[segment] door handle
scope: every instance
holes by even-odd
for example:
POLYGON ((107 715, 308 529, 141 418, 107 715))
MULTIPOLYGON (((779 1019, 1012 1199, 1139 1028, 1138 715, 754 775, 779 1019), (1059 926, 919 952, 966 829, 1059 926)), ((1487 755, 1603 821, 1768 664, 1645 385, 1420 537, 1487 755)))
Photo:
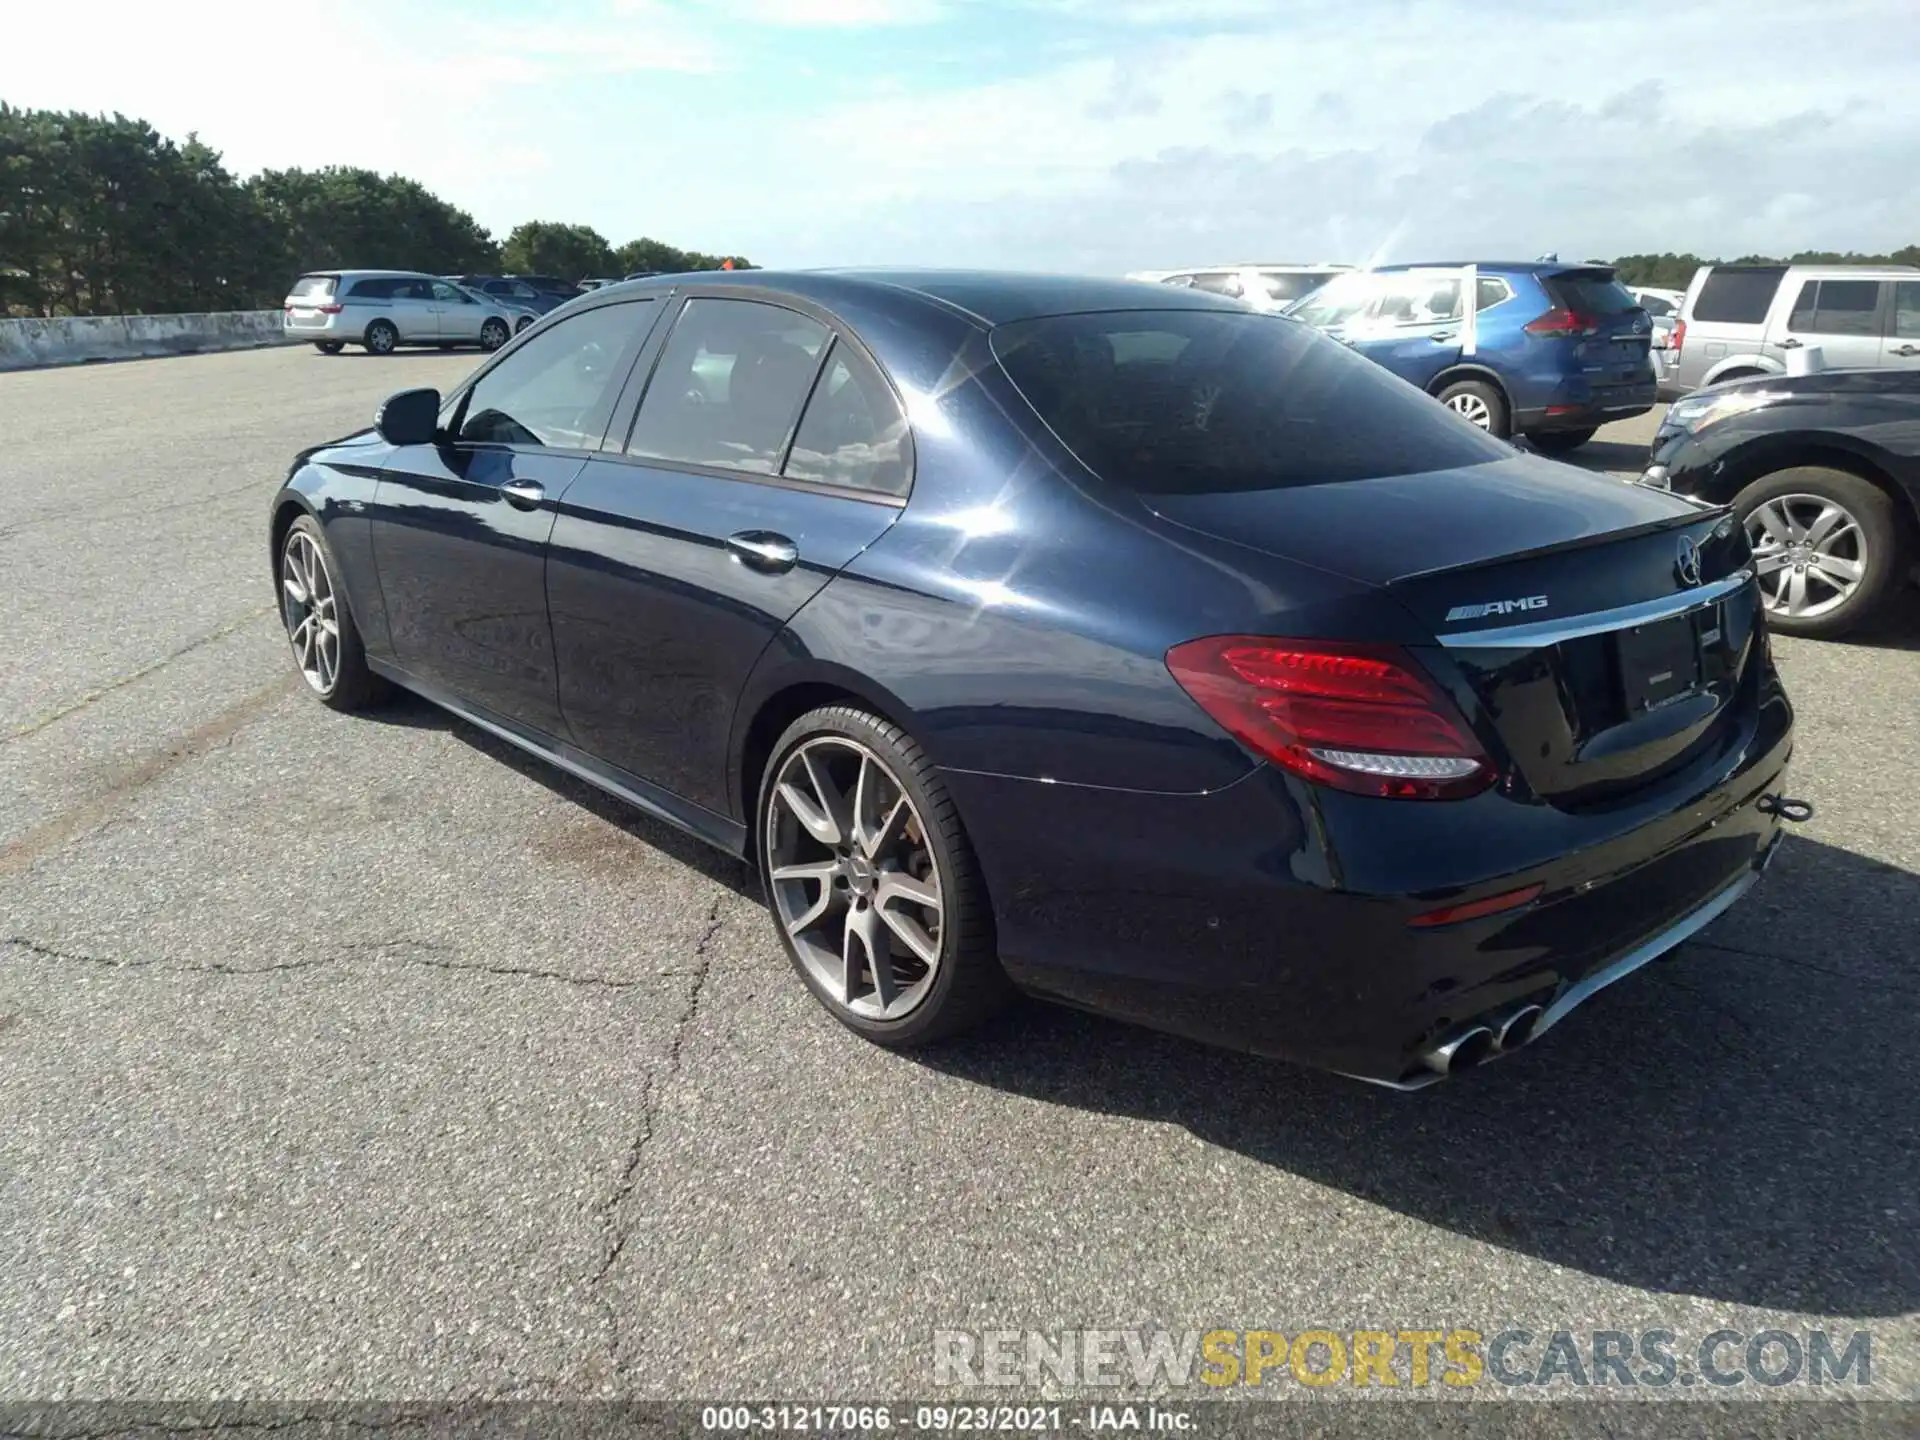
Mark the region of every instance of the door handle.
POLYGON ((1802 348, 1803 342, 1796 338, 1787 338, 1781 342, 1781 349, 1789 349, 1802 348))
POLYGON ((786 536, 771 531, 752 530, 733 533, 727 537, 725 544, 736 560, 754 569, 769 573, 782 573, 794 567, 800 557, 796 544, 786 536))
POLYGON ((1911 344, 1905 344, 1889 353, 1903 357, 1911 357, 1920 354, 1920 349, 1911 344))
POLYGON ((1456 339, 1456 332, 1449 331, 1433 333, 1429 338, 1436 343, 1442 343, 1456 339))
POLYGON ((509 503, 520 509, 531 510, 538 508, 545 500, 544 486, 535 481, 520 479, 506 481, 500 489, 509 503))

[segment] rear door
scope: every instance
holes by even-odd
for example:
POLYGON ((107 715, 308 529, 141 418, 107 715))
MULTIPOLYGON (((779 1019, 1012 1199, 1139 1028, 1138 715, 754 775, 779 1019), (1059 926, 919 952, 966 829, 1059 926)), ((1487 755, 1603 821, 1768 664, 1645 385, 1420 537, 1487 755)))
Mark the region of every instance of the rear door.
POLYGON ((552 538, 548 585, 562 709, 578 745, 605 763, 720 815, 732 811, 727 782, 728 745, 738 697, 755 662, 789 619, 896 519, 909 485, 911 450, 902 405, 870 359, 824 317, 760 300, 698 293, 683 304, 654 361, 631 433, 590 463, 568 494, 552 538))
POLYGON ((1444 371, 1474 352, 1471 307, 1463 307, 1463 297, 1474 294, 1474 267, 1422 268, 1381 273, 1373 304, 1364 315, 1349 323, 1341 337, 1361 353, 1424 390, 1444 371))
POLYGON ((324 330, 332 313, 338 313, 341 307, 336 303, 340 277, 331 273, 316 273, 302 276, 294 283, 285 302, 286 328, 324 330))
POLYGON ((601 440, 617 395, 659 306, 640 299, 583 311, 501 356, 443 410, 443 435, 434 444, 397 448, 384 468, 374 501, 373 548, 396 658, 406 671, 503 721, 550 735, 562 734, 546 600, 547 542, 561 498, 601 440))
POLYGON ((1920 369, 1920 279, 1891 282, 1892 298, 1889 308, 1887 329, 1882 345, 1879 362, 1883 367, 1920 369))
POLYGON ((1768 336, 1767 354, 1785 363, 1791 351, 1818 346, 1825 369, 1868 368, 1878 365, 1882 351, 1884 291, 1890 288, 1885 282, 1868 279, 1806 279, 1801 284, 1787 311, 1783 329, 1768 336))

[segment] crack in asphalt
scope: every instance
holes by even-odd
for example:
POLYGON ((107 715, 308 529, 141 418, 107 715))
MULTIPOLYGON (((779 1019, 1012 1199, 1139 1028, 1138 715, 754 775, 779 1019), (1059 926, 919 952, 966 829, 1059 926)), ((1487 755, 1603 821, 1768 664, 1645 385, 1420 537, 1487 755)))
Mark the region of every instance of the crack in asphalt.
POLYGON ((1696 938, 1686 942, 1689 946, 1748 958, 1768 961, 1855 984, 1861 984, 1899 994, 1920 994, 1920 990, 1885 978, 1830 968, 1798 957, 1716 942, 1704 941, 1696 938))
MULTIPOLYGON (((121 520, 125 514, 124 502, 116 499, 89 506, 76 506, 27 519, 0 529, 0 543, 29 531, 71 520, 121 520)), ((168 502, 142 507, 143 516, 185 509, 201 509, 212 503, 252 493, 266 494, 275 482, 269 478, 257 478, 235 487, 211 491, 168 502)))
POLYGON ((363 1413, 356 1414, 350 1402, 257 1418, 221 1411, 273 1408, 265 1402, 82 1402, 52 1402, 30 1407, 8 1405, 0 1409, 0 1437, 30 1437, 34 1440, 115 1440, 138 1436, 197 1436, 236 1433, 279 1433, 322 1427, 319 1433, 331 1433, 342 1429, 382 1434, 433 1427, 477 1409, 482 1402, 450 1402, 435 1404, 379 1403, 358 1407, 363 1413), (43 1422, 43 1414, 71 1408, 118 1412, 126 1418, 100 1427, 65 1428, 43 1422))
POLYGON ((45 959, 115 970, 145 970, 183 974, 207 974, 236 978, 319 968, 348 963, 357 958, 376 956, 401 964, 451 973, 551 981, 581 988, 624 990, 642 987, 644 980, 587 974, 581 975, 524 966, 465 963, 433 956, 454 954, 453 947, 432 942, 412 940, 350 942, 324 955, 257 966, 234 966, 222 962, 182 963, 151 959, 113 957, 66 950, 25 936, 15 935, 0 939, 0 943, 45 959))
MULTIPOLYGON (((594 1215, 606 1235, 605 1253, 588 1283, 597 1288, 622 1257, 629 1238, 628 1229, 620 1223, 620 1215, 637 1184, 639 1173, 653 1135, 659 1100, 680 1071, 685 1041, 695 1019, 714 960, 708 949, 723 924, 724 893, 716 895, 707 913, 705 929, 694 946, 692 976, 684 1005, 671 1030, 664 1069, 657 1087, 650 1076, 642 1086, 639 1125, 627 1151, 618 1180, 605 1199, 595 1207, 594 1215)), ((624 1374, 623 1344, 619 1313, 610 1300, 602 1297, 610 1339, 609 1349, 616 1383, 624 1374)))
POLYGON ((234 633, 259 618, 277 609, 277 602, 268 602, 198 637, 157 660, 108 682, 73 701, 9 732, 0 739, 0 744, 7 744, 30 736, 48 728, 63 719, 134 683, 155 673, 196 650, 234 633))

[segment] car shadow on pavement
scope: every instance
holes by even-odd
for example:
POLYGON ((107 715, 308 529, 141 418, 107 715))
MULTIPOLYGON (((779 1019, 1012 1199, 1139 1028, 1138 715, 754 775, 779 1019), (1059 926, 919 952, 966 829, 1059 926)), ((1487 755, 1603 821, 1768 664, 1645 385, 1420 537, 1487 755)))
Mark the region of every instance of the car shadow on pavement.
MULTIPOLYGON (((1832 847, 1791 837, 1756 891, 1698 940, 1596 997, 1535 1046, 1421 1092, 1401 1094, 1255 1057, 1223 1052, 1051 1006, 1025 1005, 1000 1028, 918 1054, 922 1063, 958 1078, 1045 1102, 1183 1126, 1198 1138, 1459 1235, 1644 1290, 1836 1316, 1895 1316, 1920 1308, 1920 987, 1910 955, 1920 876, 1832 847)), ((1167 1217, 1181 1227, 1206 1224, 1198 1213, 1167 1217)))
POLYGON ((444 731, 645 844, 757 903, 762 899, 758 878, 747 865, 493 735, 410 692, 399 691, 384 705, 362 712, 362 718, 403 727, 444 731))

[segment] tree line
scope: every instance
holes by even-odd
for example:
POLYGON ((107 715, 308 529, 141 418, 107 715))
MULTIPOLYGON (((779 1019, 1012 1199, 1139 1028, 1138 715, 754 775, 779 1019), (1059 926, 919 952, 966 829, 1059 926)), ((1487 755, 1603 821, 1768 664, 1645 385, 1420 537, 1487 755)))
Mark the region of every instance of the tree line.
POLYGON ((276 308, 300 272, 347 265, 419 270, 437 274, 504 272, 553 275, 569 280, 651 271, 751 268, 744 257, 708 255, 642 237, 615 248, 589 226, 536 221, 519 225, 500 242, 470 216, 407 177, 348 167, 265 171, 241 182, 196 134, 177 144, 138 118, 20 109, 0 101, 0 314, 41 316, 156 313, 276 308))
POLYGON ((1622 282, 1630 286, 1685 291, 1698 268, 1704 265, 1737 264, 1907 265, 1920 266, 1920 245, 1911 245, 1887 254, 1868 254, 1852 252, 1803 251, 1787 256, 1744 255, 1731 259, 1704 258, 1688 253, 1633 254, 1606 263, 1615 267, 1622 282))

